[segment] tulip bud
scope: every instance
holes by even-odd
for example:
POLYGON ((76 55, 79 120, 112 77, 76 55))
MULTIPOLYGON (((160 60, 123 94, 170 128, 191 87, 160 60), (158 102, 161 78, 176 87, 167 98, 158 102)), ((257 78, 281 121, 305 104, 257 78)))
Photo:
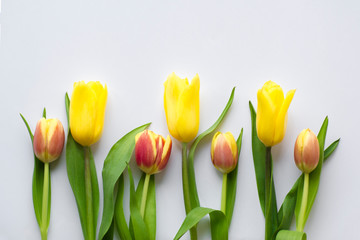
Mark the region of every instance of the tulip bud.
POLYGON ((160 135, 158 135, 153 132, 149 130, 146 130, 137 134, 135 138, 135 156, 136 162, 139 168, 143 171, 148 174, 153 174, 159 172, 165 168, 169 159, 171 153, 172 143, 170 136, 168 135, 166 139, 160 135))
POLYGON ((58 119, 47 119, 43 118, 38 121, 35 131, 33 141, 33 146, 36 157, 45 163, 51 162, 57 159, 60 155, 62 151, 64 144, 65 136, 63 126, 58 119))
POLYGON ((238 155, 236 142, 233 136, 230 132, 228 132, 224 134, 220 132, 217 132, 214 136, 212 141, 211 148, 211 156, 212 162, 217 169, 223 173, 226 174, 234 170, 237 164, 238 159, 237 155, 238 155))
POLYGON ((298 168, 305 173, 309 173, 313 171, 317 166, 319 161, 319 143, 317 138, 315 134, 309 129, 305 129, 303 130, 302 130, 298 137, 297 137, 294 149, 294 156, 295 162, 298 168))

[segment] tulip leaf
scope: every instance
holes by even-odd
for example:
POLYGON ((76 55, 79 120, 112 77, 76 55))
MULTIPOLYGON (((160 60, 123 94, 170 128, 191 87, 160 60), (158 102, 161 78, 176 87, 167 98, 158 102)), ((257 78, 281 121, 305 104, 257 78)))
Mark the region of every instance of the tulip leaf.
MULTIPOLYGON (((155 176, 154 174, 150 176, 149 186, 148 189, 144 218, 145 223, 149 232, 149 240, 155 240, 156 238, 156 204, 155 183, 155 176)), ((143 190, 145 179, 146 174, 144 173, 143 173, 136 190, 136 196, 138 201, 139 207, 141 203, 143 190)))
POLYGON ((214 131, 220 124, 226 115, 228 111, 232 104, 234 96, 235 90, 235 86, 232 90, 230 97, 224 109, 219 117, 215 123, 209 128, 198 136, 194 141, 190 149, 188 158, 189 160, 188 169, 190 198, 191 202, 191 208, 194 208, 200 206, 196 183, 194 167, 194 157, 196 148, 200 141, 205 137, 214 131))
POLYGON ((69 116, 69 114, 70 100, 67 92, 65 95, 65 104, 67 119, 68 126, 70 126, 69 119, 70 119, 69 116))
MULTIPOLYGON (((92 205, 93 223, 94 229, 87 229, 88 223, 87 225, 88 218, 86 210, 86 201, 85 178, 85 151, 87 150, 73 139, 70 129, 68 129, 68 137, 66 147, 66 163, 68 178, 75 197, 78 209, 81 224, 83 232, 84 238, 87 239, 92 235, 96 233, 97 220, 99 207, 99 190, 96 170, 93 156, 90 147, 89 150, 90 178, 92 194, 92 205), (93 234, 89 233, 93 230, 93 234)), ((65 96, 65 102, 66 112, 69 112, 70 101, 67 94, 65 96)))
POLYGON ((110 227, 113 219, 114 213, 114 193, 115 185, 119 178, 122 173, 131 159, 135 146, 135 138, 136 134, 140 132, 145 130, 151 123, 148 123, 132 130, 115 143, 110 150, 104 162, 102 173, 103 182, 104 200, 104 204, 103 211, 102 220, 99 232, 99 239, 103 239, 103 238, 110 227))
MULTIPOLYGON (((227 174, 227 183, 226 190, 227 188, 226 195, 226 208, 225 213, 227 220, 228 226, 230 226, 231 221, 233 213, 236 195, 237 180, 238 168, 239 163, 238 163, 233 171, 227 174)), ((241 129, 241 131, 237 140, 238 160, 239 161, 242 143, 243 129, 241 129)))
POLYGON ((211 229, 212 240, 224 240, 228 239, 228 227, 227 220, 225 214, 221 211, 208 208, 200 207, 196 207, 188 213, 176 235, 173 240, 179 240, 183 235, 197 224, 202 218, 208 214, 210 215, 210 219, 211 229))
MULTIPOLYGON (((32 191, 33 203, 35 214, 39 226, 41 229, 42 223, 42 204, 43 196, 44 174, 44 163, 36 157, 36 156, 33 152, 34 160, 34 166, 32 184, 32 191)), ((51 202, 51 175, 49 170, 49 179, 48 204, 46 224, 46 230, 49 225, 50 218, 51 202)), ((31 141, 32 145, 33 143, 33 134, 30 127, 28 123, 22 114, 20 114, 21 117, 28 131, 31 141)), ((46 118, 46 110, 44 107, 43 113, 42 117, 46 118)))
POLYGON ((328 147, 327 148, 324 152, 324 161, 326 161, 330 155, 334 152, 338 145, 340 141, 340 138, 335 141, 328 147))
MULTIPOLYGON (((259 199, 260 203, 264 216, 265 216, 265 165, 266 151, 266 147, 259 139, 257 135, 256 126, 256 113, 252 104, 250 100, 249 102, 249 106, 251 115, 252 131, 252 149, 254 165, 255 172, 258 192, 259 199)), ((271 184, 272 196, 276 196, 273 178, 271 178, 272 183, 271 184)), ((275 200, 275 205, 276 203, 276 198, 275 200)))
MULTIPOLYGON (((309 185, 308 200, 304 218, 304 227, 308 217, 311 209, 316 197, 317 192, 319 187, 321 171, 324 158, 324 147, 326 135, 328 124, 328 117, 326 117, 322 125, 317 137, 319 142, 319 149, 320 151, 319 162, 317 166, 314 171, 312 171, 309 175, 309 185)), ((299 222, 299 214, 301 206, 304 181, 302 176, 299 184, 297 196, 297 200, 295 209, 296 223, 298 226, 299 222)))
POLYGON ((307 238, 305 233, 304 232, 292 231, 285 230, 281 230, 277 235, 276 238, 276 240, 306 240, 307 238))
POLYGON ((149 239, 149 232, 145 222, 142 217, 140 211, 139 201, 137 198, 135 190, 134 181, 130 167, 128 165, 128 169, 130 184, 130 206, 131 224, 133 229, 134 237, 135 240, 145 240, 149 239))
POLYGON ((115 211, 114 215, 116 228, 121 240, 132 240, 132 238, 125 218, 123 206, 124 186, 124 179, 123 174, 121 174, 118 181, 118 190, 115 205, 115 211))

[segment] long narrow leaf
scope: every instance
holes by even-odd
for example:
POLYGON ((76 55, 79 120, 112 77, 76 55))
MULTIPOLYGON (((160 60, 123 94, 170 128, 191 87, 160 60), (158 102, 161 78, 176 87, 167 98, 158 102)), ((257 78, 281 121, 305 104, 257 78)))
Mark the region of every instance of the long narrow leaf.
POLYGON ((135 138, 136 134, 146 129, 151 123, 148 123, 132 130, 114 144, 110 150, 105 160, 102 172, 104 197, 104 206, 103 211, 102 220, 99 232, 99 239, 103 238, 110 226, 114 215, 114 191, 115 185, 131 158, 133 151, 135 147, 135 138))
POLYGON ((249 102, 249 106, 251 115, 252 131, 252 149, 254 165, 255 172, 258 192, 259 199, 262 211, 265 217, 265 167, 266 149, 265 145, 258 139, 256 128, 256 112, 250 100, 249 102))
POLYGON ((227 220, 224 213, 218 210, 207 208, 201 207, 197 207, 188 213, 176 235, 173 240, 178 240, 188 231, 198 223, 202 218, 208 214, 210 215, 211 228, 212 240, 224 240, 228 239, 228 229, 227 220))
POLYGON ((133 228, 135 240, 147 240, 149 237, 149 233, 146 225, 141 215, 140 210, 140 209, 136 195, 134 183, 134 181, 130 167, 128 166, 129 177, 130 183, 130 205, 131 223, 133 228))
POLYGON ((91 150, 89 146, 90 167, 91 181, 92 192, 93 210, 93 217, 94 217, 93 221, 93 225, 95 228, 95 233, 96 231, 97 222, 99 210, 99 189, 97 176, 95 164, 93 155, 91 150))
MULTIPOLYGON (((156 238, 156 204, 155 183, 155 176, 154 174, 150 176, 147 197, 145 211, 144 216, 144 220, 148 230, 149 234, 149 240, 155 240, 156 238)), ((142 194, 144 185, 145 175, 147 174, 143 173, 136 190, 136 194, 139 206, 140 206, 142 199, 142 194)))
MULTIPOLYGON (((320 154, 319 161, 318 165, 315 170, 310 173, 309 178, 309 187, 308 200, 307 207, 305 212, 305 216, 304 218, 306 223, 309 214, 315 200, 319 185, 322 166, 324 158, 324 147, 327 129, 328 123, 328 118, 326 117, 319 132, 318 137, 320 154)), ((302 201, 303 183, 303 178, 301 178, 301 182, 299 184, 297 196, 297 201, 295 209, 296 222, 298 223, 299 221, 299 214, 301 206, 302 201)))
POLYGON ((116 228, 121 240, 132 240, 132 239, 125 217, 123 207, 124 186, 124 178, 122 173, 118 181, 118 191, 116 199, 115 208, 115 213, 114 215, 116 228))
POLYGON ((85 176, 84 159, 85 155, 84 152, 84 148, 74 140, 69 130, 67 139, 66 150, 66 162, 67 172, 68 178, 76 200, 82 228, 85 239, 87 239, 88 234, 86 227, 87 226, 86 221, 86 213, 85 182, 85 176))
MULTIPOLYGON (((230 226, 231 221, 233 213, 236 196, 237 178, 238 171, 238 167, 239 163, 238 163, 235 169, 227 175, 227 185, 226 208, 225 213, 227 220, 228 226, 230 226)), ((242 143, 243 130, 242 128, 237 141, 238 157, 238 161, 239 161, 242 143)))
MULTIPOLYGON (((33 154, 34 158, 34 166, 32 184, 32 193, 34 210, 35 214, 39 227, 41 227, 42 223, 42 199, 43 195, 44 173, 44 163, 37 158, 35 154, 33 154)), ((51 201, 51 175, 49 171, 49 191, 47 215, 48 217, 46 220, 46 226, 49 226, 50 217, 51 201)), ((32 144, 33 142, 33 134, 28 123, 25 118, 21 113, 20 115, 28 131, 31 141, 32 144)), ((46 118, 46 110, 44 107, 43 113, 42 117, 46 118)))
POLYGON ((188 158, 189 160, 189 164, 188 168, 190 196, 191 204, 191 208, 194 208, 200 206, 199 198, 198 196, 196 183, 194 167, 194 157, 196 148, 200 141, 205 137, 214 131, 220 124, 226 115, 228 111, 232 104, 234 96, 235 90, 235 86, 232 90, 230 97, 224 109, 219 117, 215 123, 209 128, 197 137, 194 141, 190 149, 188 158))
POLYGON ((340 138, 335 141, 328 147, 327 148, 324 153, 324 161, 326 161, 330 155, 334 152, 340 142, 340 138))

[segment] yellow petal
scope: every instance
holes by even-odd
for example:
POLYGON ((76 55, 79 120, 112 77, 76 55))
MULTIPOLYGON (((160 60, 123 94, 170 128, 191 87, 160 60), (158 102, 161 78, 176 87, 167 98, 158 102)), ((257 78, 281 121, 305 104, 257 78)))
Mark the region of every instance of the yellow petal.
POLYGON ((106 83, 104 87, 98 81, 95 88, 93 88, 96 93, 97 97, 96 105, 97 105, 96 109, 97 114, 96 115, 96 120, 94 132, 94 142, 97 142, 100 138, 102 134, 104 123, 105 113, 107 98, 107 93, 108 95, 106 83))
POLYGON ((294 96, 295 92, 295 90, 290 90, 286 95, 285 99, 283 103, 277 116, 275 128, 275 132, 273 145, 275 145, 282 141, 282 140, 284 137, 286 131, 287 123, 287 112, 291 102, 294 96))
POLYGON ((177 116, 178 115, 176 111, 177 109, 178 102, 181 94, 188 85, 188 81, 186 78, 182 79, 173 73, 168 76, 168 77, 165 83, 164 84, 165 89, 164 94, 164 105, 165 113, 167 121, 168 129, 172 136, 179 140, 180 137, 178 133, 176 128, 177 116))
POLYGON ((267 146, 272 146, 272 145, 274 134, 275 129, 274 128, 276 119, 275 117, 276 107, 272 102, 272 100, 269 95, 267 91, 260 89, 257 94, 258 103, 257 112, 256 122, 257 132, 258 138, 267 146))
POLYGON ((96 102, 97 98, 94 91, 90 88, 82 81, 74 84, 74 88, 71 99, 70 106, 69 114, 70 118, 70 129, 73 136, 76 141, 77 142, 84 146, 90 146, 94 141, 94 130, 96 122, 96 102))
POLYGON ((177 114, 176 129, 178 133, 179 140, 183 142, 188 142, 195 138, 197 134, 199 126, 199 96, 200 82, 199 77, 197 74, 192 80, 190 86, 186 87, 181 94, 178 102, 176 110, 177 114))
POLYGON ((234 137, 231 132, 226 132, 224 135, 227 142, 229 146, 230 146, 234 161, 238 162, 237 161, 237 151, 238 153, 236 141, 234 137))

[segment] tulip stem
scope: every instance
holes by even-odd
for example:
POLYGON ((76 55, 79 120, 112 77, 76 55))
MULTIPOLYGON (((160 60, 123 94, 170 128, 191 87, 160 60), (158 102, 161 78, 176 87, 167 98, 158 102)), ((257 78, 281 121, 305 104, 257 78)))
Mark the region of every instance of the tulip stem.
POLYGON ((91 181, 90 160, 89 151, 90 153, 90 147, 86 147, 85 150, 85 185, 86 205, 86 210, 87 222, 86 220, 87 226, 87 232, 88 238, 89 240, 93 240, 95 239, 94 232, 94 226, 93 228, 94 223, 93 210, 92 188, 91 181))
MULTIPOLYGON (((182 172, 183 190, 184 202, 186 213, 187 215, 192 209, 190 197, 189 177, 189 172, 187 154, 187 143, 182 143, 182 172)), ((190 229, 190 234, 191 240, 196 240, 197 238, 197 234, 196 225, 190 229)))
POLYGON ((221 204, 221 210, 225 215, 226 213, 226 203, 227 197, 226 199, 227 195, 227 174, 225 174, 227 173, 223 174, 222 191, 221 204))
POLYGON ((274 226, 274 217, 276 217, 277 216, 272 216, 271 207, 274 196, 271 196, 272 175, 272 162, 271 151, 271 147, 266 147, 265 171, 265 240, 271 239, 274 231, 275 231, 274 226))
POLYGON ((304 173, 304 183, 302 199, 299 216, 299 220, 296 225, 297 225, 297 231, 303 232, 305 225, 305 214, 307 206, 308 199, 309 181, 309 173, 304 173))
POLYGON ((43 189, 42 208, 41 229, 40 227, 41 235, 41 239, 43 240, 47 240, 48 220, 47 222, 48 216, 48 211, 49 191, 49 163, 44 163, 44 176, 43 189))
POLYGON ((146 174, 146 175, 143 188, 141 203, 141 206, 140 210, 142 218, 144 219, 146 205, 146 201, 147 197, 148 189, 150 177, 151 176, 150 174, 146 174))

